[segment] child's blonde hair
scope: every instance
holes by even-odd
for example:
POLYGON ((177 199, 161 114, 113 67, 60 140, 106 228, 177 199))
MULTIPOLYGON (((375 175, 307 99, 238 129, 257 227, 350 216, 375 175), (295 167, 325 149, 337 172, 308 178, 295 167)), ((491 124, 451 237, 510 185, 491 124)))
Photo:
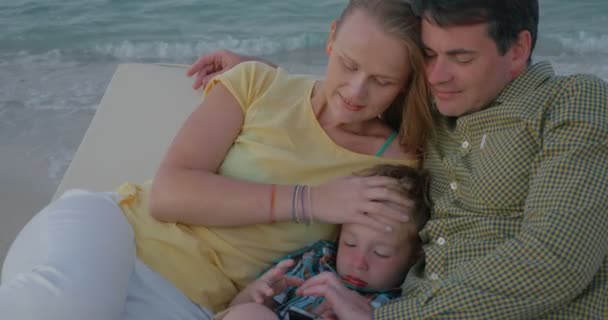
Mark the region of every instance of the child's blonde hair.
POLYGON ((408 199, 414 202, 414 209, 411 217, 416 225, 418 232, 424 226, 429 218, 432 205, 430 197, 430 175, 426 170, 403 165, 394 165, 382 164, 356 173, 356 175, 363 176, 386 176, 398 179, 400 186, 408 199))

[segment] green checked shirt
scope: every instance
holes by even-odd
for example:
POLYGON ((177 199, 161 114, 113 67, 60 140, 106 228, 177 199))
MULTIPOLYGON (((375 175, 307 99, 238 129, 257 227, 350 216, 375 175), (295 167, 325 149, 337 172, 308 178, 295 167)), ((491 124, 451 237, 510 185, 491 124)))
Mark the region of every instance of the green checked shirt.
POLYGON ((538 63, 511 83, 490 106, 483 110, 455 119, 439 119, 437 132, 429 147, 426 164, 433 178, 431 189, 434 205, 431 219, 420 234, 425 244, 426 264, 420 263, 409 272, 403 287, 403 297, 375 311, 374 319, 608 319, 608 85, 596 77, 584 75, 557 77, 548 63, 538 63))

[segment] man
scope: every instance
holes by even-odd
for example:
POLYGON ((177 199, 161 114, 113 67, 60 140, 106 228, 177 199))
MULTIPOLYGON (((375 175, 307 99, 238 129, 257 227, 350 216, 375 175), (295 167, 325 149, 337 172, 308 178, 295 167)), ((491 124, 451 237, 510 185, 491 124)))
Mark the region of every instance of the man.
MULTIPOLYGON (((538 1, 526 0, 412 0, 422 19, 422 39, 427 58, 427 74, 437 113, 437 130, 428 147, 425 163, 433 178, 431 190, 434 206, 431 219, 420 235, 425 244, 425 264, 419 264, 409 274, 403 284, 403 298, 372 311, 324 278, 310 286, 327 297, 338 317, 344 319, 516 319, 608 319, 608 85, 596 77, 581 75, 558 77, 547 62, 529 64, 537 36, 538 1)), ((194 87, 241 60, 247 58, 222 50, 202 58, 189 69, 189 75, 199 72, 194 87), (207 61, 215 62, 209 67, 205 67, 207 61)))

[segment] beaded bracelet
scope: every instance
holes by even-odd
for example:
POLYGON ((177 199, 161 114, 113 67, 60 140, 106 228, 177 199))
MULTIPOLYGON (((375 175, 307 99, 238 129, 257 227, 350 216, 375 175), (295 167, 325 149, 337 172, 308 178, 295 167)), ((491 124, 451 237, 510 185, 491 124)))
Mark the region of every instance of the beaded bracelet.
POLYGON ((308 195, 309 213, 309 223, 310 225, 314 223, 312 201, 311 188, 309 185, 308 190, 308 195))
POLYGON ((312 208, 312 198, 310 190, 310 186, 295 185, 293 190, 292 197, 291 211, 292 221, 296 223, 303 223, 308 226, 313 223, 312 208), (308 199, 308 211, 306 205, 305 192, 308 199))
POLYGON ((292 219, 295 223, 299 223, 299 222, 296 210, 296 203, 298 191, 300 187, 300 185, 295 185, 292 193, 291 212, 292 219))

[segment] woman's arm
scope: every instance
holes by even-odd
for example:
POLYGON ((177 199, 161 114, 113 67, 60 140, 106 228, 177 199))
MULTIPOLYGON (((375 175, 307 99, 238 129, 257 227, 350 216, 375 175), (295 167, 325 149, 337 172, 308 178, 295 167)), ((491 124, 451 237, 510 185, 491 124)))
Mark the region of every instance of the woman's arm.
MULTIPOLYGON (((161 221, 178 222, 191 225, 224 226, 238 226, 291 220, 293 186, 276 186, 273 211, 271 216, 271 195, 272 185, 235 179, 218 175, 217 171, 240 132, 245 117, 238 100, 220 83, 213 88, 200 106, 190 115, 173 141, 156 174, 150 196, 150 214, 161 221)), ((368 225, 381 230, 407 219, 405 212, 410 203, 401 195, 395 178, 376 177, 354 177, 338 179, 310 189, 313 216, 315 220, 328 223, 356 223, 368 225)))
MULTIPOLYGON (((152 187, 150 205, 151 214, 159 220, 199 225, 239 225, 270 222, 270 185, 243 181, 220 176, 216 173, 225 156, 240 132, 244 117, 243 112, 238 102, 222 84, 217 84, 200 105, 188 118, 174 139, 157 172, 152 187)), ((287 212, 290 205, 291 191, 290 187, 277 187, 275 204, 277 214, 287 212)), ((289 220, 288 216, 277 216, 277 220, 289 220)))

